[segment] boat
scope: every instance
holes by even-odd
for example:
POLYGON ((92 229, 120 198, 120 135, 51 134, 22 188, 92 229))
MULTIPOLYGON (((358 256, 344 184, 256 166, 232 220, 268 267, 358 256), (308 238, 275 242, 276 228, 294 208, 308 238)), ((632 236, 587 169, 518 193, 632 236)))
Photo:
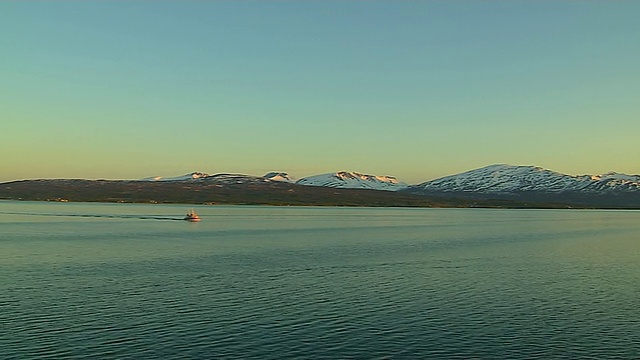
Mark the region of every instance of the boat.
POLYGON ((201 221, 201 219, 194 209, 190 209, 184 218, 185 221, 193 222, 197 222, 201 221))

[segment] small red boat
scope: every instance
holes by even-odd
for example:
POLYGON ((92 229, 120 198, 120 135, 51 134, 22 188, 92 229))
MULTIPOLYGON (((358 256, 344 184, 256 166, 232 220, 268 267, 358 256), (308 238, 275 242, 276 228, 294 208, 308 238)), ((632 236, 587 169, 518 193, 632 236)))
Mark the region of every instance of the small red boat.
POLYGON ((197 213, 192 209, 190 209, 186 215, 184 219, 186 221, 193 222, 197 222, 201 221, 201 219, 197 213))

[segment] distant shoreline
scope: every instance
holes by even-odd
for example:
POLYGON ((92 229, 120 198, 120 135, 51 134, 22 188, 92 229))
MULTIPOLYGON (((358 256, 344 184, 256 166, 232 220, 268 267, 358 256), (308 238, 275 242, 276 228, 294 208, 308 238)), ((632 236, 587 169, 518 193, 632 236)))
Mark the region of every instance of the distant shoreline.
POLYGON ((301 185, 277 181, 240 181, 222 182, 193 180, 189 181, 156 182, 138 181, 79 180, 52 179, 54 180, 27 180, 0 184, 0 199, 11 200, 67 202, 136 203, 155 203, 195 205, 246 205, 368 207, 473 208, 536 209, 640 209, 638 205, 632 203, 627 206, 604 202, 608 199, 596 198, 600 203, 588 203, 576 201, 564 201, 549 194, 544 197, 522 196, 520 201, 502 198, 483 198, 481 194, 471 193, 426 195, 403 191, 390 191, 366 189, 354 189, 301 185))

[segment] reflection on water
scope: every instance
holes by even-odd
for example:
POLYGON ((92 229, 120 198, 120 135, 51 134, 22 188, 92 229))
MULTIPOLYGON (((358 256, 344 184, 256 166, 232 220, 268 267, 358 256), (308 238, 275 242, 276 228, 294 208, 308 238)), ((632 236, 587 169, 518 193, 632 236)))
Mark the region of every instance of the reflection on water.
POLYGON ((69 358, 244 358, 267 359, 296 358, 391 358, 636 358, 640 356, 639 292, 636 282, 640 274, 640 211, 575 211, 537 210, 199 207, 202 223, 163 220, 182 217, 186 209, 176 205, 143 205, 0 202, 0 359, 69 358))

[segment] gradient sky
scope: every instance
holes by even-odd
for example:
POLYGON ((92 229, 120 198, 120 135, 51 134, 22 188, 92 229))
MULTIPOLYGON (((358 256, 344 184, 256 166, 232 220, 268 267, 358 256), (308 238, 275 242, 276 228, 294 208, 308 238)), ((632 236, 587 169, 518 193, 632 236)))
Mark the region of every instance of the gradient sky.
POLYGON ((379 1, 255 2, 249 1, 141 2, 0 2, 0 181, 31 178, 87 178, 132 179, 153 176, 174 176, 196 171, 211 173, 227 172, 262 175, 269 171, 285 171, 296 177, 343 170, 394 176, 411 184, 496 163, 539 166, 570 174, 617 172, 640 174, 640 1, 379 1))

